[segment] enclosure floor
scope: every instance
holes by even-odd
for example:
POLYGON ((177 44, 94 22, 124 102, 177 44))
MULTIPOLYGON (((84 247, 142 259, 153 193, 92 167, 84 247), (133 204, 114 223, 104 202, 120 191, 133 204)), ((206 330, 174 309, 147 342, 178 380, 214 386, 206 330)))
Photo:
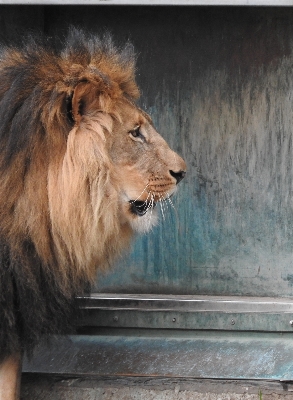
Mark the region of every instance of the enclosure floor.
POLYGON ((80 379, 72 379, 68 378, 64 379, 54 376, 45 376, 37 374, 24 374, 22 379, 21 400, 110 400, 216 400, 270 400, 293 399, 293 394, 291 385, 270 381, 235 381, 180 379, 133 378, 101 379, 92 378, 80 379))

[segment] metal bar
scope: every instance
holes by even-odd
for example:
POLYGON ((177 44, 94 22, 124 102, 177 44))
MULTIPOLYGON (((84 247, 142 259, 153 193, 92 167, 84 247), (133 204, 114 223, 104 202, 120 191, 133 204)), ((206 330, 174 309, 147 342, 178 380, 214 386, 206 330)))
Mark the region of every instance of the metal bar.
POLYGON ((78 324, 82 326, 128 328, 158 329, 213 330, 286 332, 293 332, 293 300, 289 299, 230 297, 186 296, 171 296, 94 294, 90 296, 78 298, 79 307, 85 311, 84 316, 78 324))
POLYGON ((212 312, 191 312, 183 313, 171 311, 170 312, 158 311, 154 312, 144 311, 122 310, 92 310, 79 322, 83 326, 108 327, 133 328, 160 329, 181 329, 204 330, 208 329, 215 330, 239 330, 244 331, 293 332, 292 324, 293 314, 266 314, 262 315, 258 313, 239 313, 227 314, 212 312))
POLYGON ((17 5, 25 4, 30 5, 139 5, 137 6, 146 5, 157 6, 161 5, 166 6, 178 5, 187 6, 279 6, 293 6, 293 0, 0 0, 0 4, 17 5))
POLYGON ((279 312, 284 312, 293 313, 293 299, 287 298, 253 297, 231 296, 214 296, 174 295, 148 295, 144 294, 140 295, 103 293, 94 293, 89 296, 78 297, 78 301, 81 308, 88 309, 116 308, 121 309, 170 310, 201 311, 243 312, 260 312, 264 313, 279 312))

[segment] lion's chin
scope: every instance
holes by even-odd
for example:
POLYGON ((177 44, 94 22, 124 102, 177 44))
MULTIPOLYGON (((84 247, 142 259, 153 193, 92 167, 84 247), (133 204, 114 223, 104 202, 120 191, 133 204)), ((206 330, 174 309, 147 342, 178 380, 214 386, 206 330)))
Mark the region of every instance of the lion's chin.
POLYGON ((133 212, 132 208, 132 204, 130 210, 132 215, 131 216, 130 223, 132 230, 141 233, 145 233, 151 230, 157 223, 158 219, 158 214, 156 209, 155 211, 153 207, 152 207, 145 210, 139 210, 139 212, 133 212))

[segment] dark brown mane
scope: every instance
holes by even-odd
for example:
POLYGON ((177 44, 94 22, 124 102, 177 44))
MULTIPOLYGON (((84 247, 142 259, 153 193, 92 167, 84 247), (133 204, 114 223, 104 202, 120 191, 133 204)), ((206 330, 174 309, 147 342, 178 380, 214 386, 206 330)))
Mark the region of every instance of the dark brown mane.
POLYGON ((0 88, 0 132, 1 154, 7 164, 21 151, 25 152, 29 150, 32 137, 45 135, 47 129, 55 129, 64 135, 68 133, 72 121, 67 119, 67 100, 72 96, 77 83, 85 81, 90 82, 115 95, 115 90, 119 89, 123 94, 135 99, 139 96, 138 89, 134 81, 135 63, 135 57, 132 45, 128 44, 122 49, 116 48, 113 44, 111 36, 107 35, 102 39, 96 36, 71 28, 63 48, 57 53, 50 41, 43 39, 30 37, 25 42, 25 46, 18 48, 14 47, 2 49, 0 56, 0 71, 1 75, 0 88))
MULTIPOLYGON (((122 49, 115 48, 109 36, 101 38, 72 29, 60 51, 56 51, 49 42, 30 38, 24 47, 12 47, 2 48, 0 58, 0 246, 0 362, 8 355, 30 350, 34 347, 40 335, 68 332, 74 320, 74 297, 87 289, 92 279, 95 264, 104 259, 108 260, 119 244, 107 245, 119 233, 116 225, 117 213, 113 199, 113 224, 108 223, 113 231, 94 236, 102 251, 82 267, 80 259, 72 250, 70 240, 63 237, 56 224, 63 197, 56 188, 61 185, 57 172, 61 168, 67 144, 67 136, 73 129, 82 111, 82 95, 88 90, 87 94, 100 110, 106 112, 111 108, 112 100, 125 97, 133 100, 138 97, 139 92, 134 80, 135 59, 132 46, 128 44, 122 49)), ((78 168, 75 164, 67 174, 75 174, 76 187, 71 188, 74 197, 78 191, 84 193, 83 182, 74 168, 78 168)), ((75 221, 68 210, 68 225, 77 226, 76 231, 86 232, 86 226, 82 228, 78 211, 75 221)), ((79 206, 82 213, 89 208, 88 198, 81 198, 79 206)), ((108 191, 109 172, 100 175, 105 181, 101 187, 108 191)), ((102 129, 112 129, 106 116, 100 122, 102 129)), ((84 234, 82 239, 76 238, 76 242, 80 247, 80 240, 87 240, 84 234)), ((90 214, 85 221, 93 219, 90 214)))

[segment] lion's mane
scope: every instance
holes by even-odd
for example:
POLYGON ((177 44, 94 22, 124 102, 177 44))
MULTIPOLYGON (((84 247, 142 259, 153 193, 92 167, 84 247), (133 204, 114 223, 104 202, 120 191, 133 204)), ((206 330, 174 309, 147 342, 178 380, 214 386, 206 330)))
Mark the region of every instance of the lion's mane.
POLYGON ((109 36, 102 39, 72 29, 63 46, 58 51, 47 41, 31 39, 22 47, 7 47, 1 49, 0 58, 0 298, 0 360, 12 353, 32 349, 41 335, 68 331, 73 321, 75 296, 87 290, 95 275, 97 266, 103 267, 127 244, 131 233, 126 228, 123 232, 119 223, 117 192, 118 185, 107 153, 105 131, 111 132, 113 118, 119 118, 119 108, 113 111, 112 103, 121 97, 134 101, 140 94, 134 80, 135 59, 131 44, 119 49, 114 47, 109 36), (78 125, 79 111, 83 106, 74 93, 81 84, 84 92, 100 113, 92 113, 78 125), (106 114, 111 109, 114 115, 106 114))

